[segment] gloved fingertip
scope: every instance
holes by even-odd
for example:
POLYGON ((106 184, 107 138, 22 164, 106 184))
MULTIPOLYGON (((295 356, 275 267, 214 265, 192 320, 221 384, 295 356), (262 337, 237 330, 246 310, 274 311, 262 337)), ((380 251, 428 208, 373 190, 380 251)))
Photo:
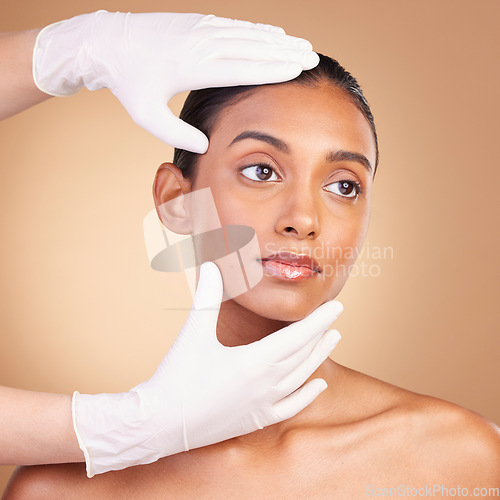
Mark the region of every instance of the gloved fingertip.
POLYGON ((343 311, 344 308, 342 303, 339 301, 335 299, 331 301, 331 302, 337 315, 340 315, 343 311))
POLYGON ((208 139, 205 135, 200 132, 203 135, 198 135, 198 134, 194 136, 189 138, 182 146, 173 146, 175 147, 198 154, 204 154, 208 149, 209 143, 208 139))
POLYGON ((321 321, 326 321, 330 322, 338 318, 343 311, 343 305, 337 300, 330 300, 320 305, 312 314, 316 317, 321 321))
POLYGON ((296 37, 289 35, 287 35, 287 39, 296 49, 306 51, 312 51, 313 47, 311 43, 307 40, 302 38, 296 37))
POLYGON ((208 138, 200 131, 180 120, 178 120, 168 125, 177 127, 177 130, 166 130, 164 133, 154 134, 168 144, 177 149, 184 150, 198 154, 203 154, 207 151, 209 143, 208 138))
POLYGON ((279 68, 283 70, 279 73, 279 78, 276 79, 276 82, 288 81, 293 79, 300 75, 304 69, 302 64, 298 62, 290 62, 285 63, 279 68))
POLYGON ((334 349, 340 341, 342 337, 338 331, 339 330, 331 329, 333 330, 328 330, 326 334, 325 333, 326 341, 330 350, 330 351, 334 349))
POLYGON ((216 308, 220 307, 223 291, 223 284, 221 272, 216 264, 210 261, 206 261, 201 264, 198 284, 193 305, 195 309, 201 309, 216 308))
POLYGON ((200 266, 200 279, 201 279, 203 275, 203 278, 210 276, 213 276, 220 275, 220 271, 218 267, 214 262, 210 261, 204 261, 200 266))
POLYGON ((144 105, 140 112, 130 113, 136 123, 167 144, 175 148, 184 150, 199 154, 203 154, 207 151, 209 143, 208 139, 204 133, 175 116, 169 108, 161 108, 157 103, 152 106, 150 102, 148 106, 144 105))
POLYGON ((313 379, 309 384, 313 385, 318 394, 319 394, 328 388, 328 385, 325 379, 320 378, 318 379, 313 379))
POLYGON ((322 304, 312 313, 319 319, 326 321, 333 321, 338 318, 343 311, 343 304, 336 300, 331 300, 322 304))
POLYGON ((319 64, 320 60, 319 56, 316 52, 310 51, 307 51, 302 59, 302 63, 304 70, 308 70, 313 68, 317 66, 319 64))
POLYGON ((306 402, 307 405, 311 403, 323 392, 327 389, 328 385, 325 379, 321 378, 317 378, 310 381, 306 383, 303 387, 298 390, 302 390, 304 393, 304 398, 303 402, 306 402))

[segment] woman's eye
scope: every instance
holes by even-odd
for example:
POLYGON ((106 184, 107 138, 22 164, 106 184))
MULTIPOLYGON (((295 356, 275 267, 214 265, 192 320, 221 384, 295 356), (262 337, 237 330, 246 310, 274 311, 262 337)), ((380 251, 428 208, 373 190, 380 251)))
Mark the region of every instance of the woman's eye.
POLYGON ((361 191, 359 183, 352 181, 343 180, 341 181, 335 182, 327 186, 327 190, 344 197, 353 198, 357 197, 361 191))
POLYGON ((258 164, 243 168, 241 171, 242 174, 249 179, 256 181, 271 181, 278 180, 278 177, 274 171, 270 166, 266 165, 260 165, 258 164))

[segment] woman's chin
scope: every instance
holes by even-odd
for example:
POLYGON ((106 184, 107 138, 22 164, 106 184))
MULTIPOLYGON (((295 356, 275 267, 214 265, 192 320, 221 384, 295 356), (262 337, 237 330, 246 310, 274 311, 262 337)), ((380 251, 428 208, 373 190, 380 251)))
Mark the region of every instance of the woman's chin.
POLYGON ((269 320, 287 323, 298 321, 306 317, 325 301, 316 301, 304 299, 300 297, 288 297, 281 295, 273 294, 271 297, 266 294, 258 294, 255 290, 251 290, 233 299, 234 302, 243 308, 256 315, 269 320))

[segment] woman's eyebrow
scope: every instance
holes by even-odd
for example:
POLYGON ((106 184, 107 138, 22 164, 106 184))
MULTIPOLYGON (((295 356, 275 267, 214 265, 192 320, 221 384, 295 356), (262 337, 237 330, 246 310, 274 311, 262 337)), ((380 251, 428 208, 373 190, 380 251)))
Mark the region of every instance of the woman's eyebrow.
POLYGON ((351 161, 355 161, 363 165, 370 174, 374 171, 368 159, 363 155, 359 153, 343 150, 336 150, 338 151, 333 151, 327 154, 327 158, 326 158, 328 162, 351 161))
POLYGON ((235 143, 247 139, 253 139, 265 142, 271 145, 277 149, 285 153, 289 153, 289 148, 286 143, 279 139, 264 133, 256 131, 244 131, 232 140, 228 147, 229 147, 235 143))
MULTIPOLYGON (((265 133, 257 131, 244 131, 234 138, 228 147, 229 147, 235 143, 247 139, 255 139, 269 144, 281 151, 285 153, 289 153, 289 147, 284 141, 265 133)), ((355 161, 363 165, 367 171, 371 174, 373 169, 367 157, 359 153, 343 150, 338 150, 328 153, 326 159, 328 162, 355 161)))

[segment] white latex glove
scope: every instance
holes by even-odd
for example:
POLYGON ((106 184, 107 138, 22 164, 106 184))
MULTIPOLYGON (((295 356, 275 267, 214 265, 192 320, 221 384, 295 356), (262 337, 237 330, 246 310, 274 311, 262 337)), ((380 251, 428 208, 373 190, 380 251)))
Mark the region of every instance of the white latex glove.
POLYGON ((304 69, 309 69, 318 65, 319 59, 308 41, 286 35, 282 29, 272 26, 197 14, 151 13, 137 14, 100 11, 82 15, 49 26, 43 29, 38 36, 34 51, 33 68, 34 81, 40 90, 55 96, 73 95, 85 85, 90 91, 108 87, 120 101, 135 122, 163 141, 175 147, 203 154, 208 149, 208 140, 203 133, 175 117, 166 105, 173 96, 183 91, 212 87, 272 83, 293 79, 304 69))
POLYGON ((342 311, 342 304, 335 300, 323 304, 307 317, 249 345, 229 347, 220 344, 216 335, 216 326, 223 293, 223 285, 219 268, 212 262, 205 262, 200 268, 200 277, 192 309, 179 335, 151 379, 126 393, 114 394, 82 395, 75 391, 73 399, 73 420, 80 447, 84 451, 88 476, 134 465, 151 463, 164 456, 215 443, 254 431, 292 417, 312 402, 327 386, 323 379, 314 379, 301 386, 328 356, 341 338, 337 330, 326 330, 342 311))

